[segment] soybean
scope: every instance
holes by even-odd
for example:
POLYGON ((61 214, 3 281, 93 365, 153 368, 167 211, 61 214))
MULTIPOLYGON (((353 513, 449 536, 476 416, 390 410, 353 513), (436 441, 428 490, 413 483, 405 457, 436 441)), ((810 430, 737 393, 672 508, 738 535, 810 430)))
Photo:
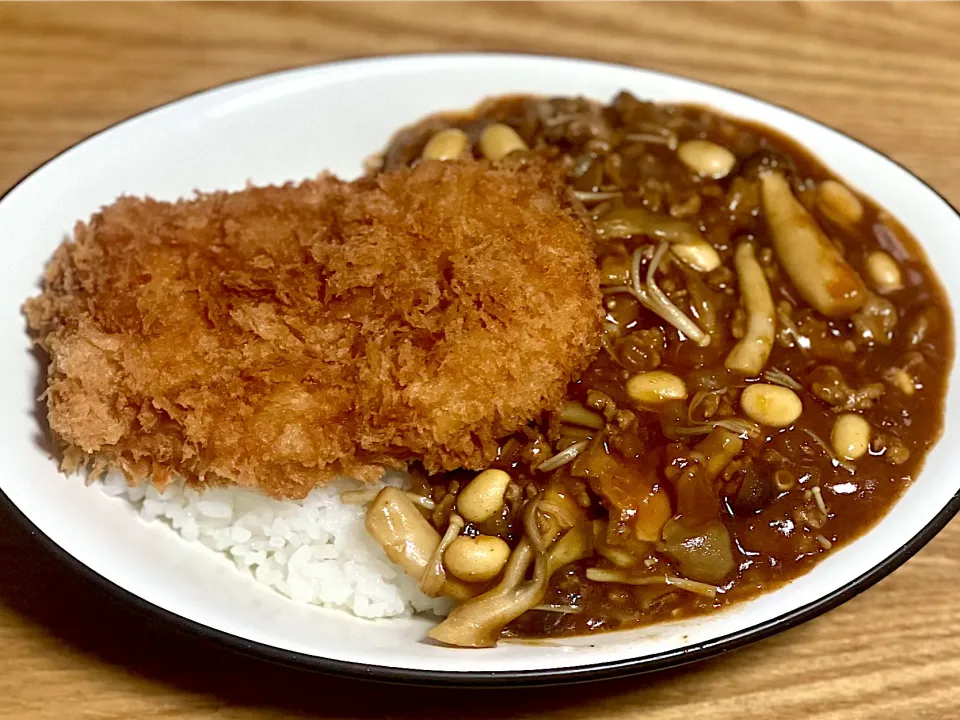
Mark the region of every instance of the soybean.
POLYGON ((425 146, 421 154, 422 159, 447 161, 463 158, 467 151, 470 144, 466 134, 458 128, 448 128, 435 133, 425 146))
POLYGON ((728 175, 736 163, 736 158, 732 152, 718 144, 703 140, 692 140, 682 143, 677 150, 677 154, 681 161, 700 176, 715 179, 721 179, 728 175))
POLYGON ((721 265, 721 259, 715 248, 704 240, 690 243, 683 242, 671 244, 671 252, 683 262, 699 272, 711 272, 721 265))
POLYGON ((626 393, 633 400, 640 403, 653 405, 660 404, 673 400, 685 400, 687 396, 687 389, 683 380, 674 374, 664 371, 655 370, 634 375, 626 382, 626 393))
POLYGON ((863 456, 869 448, 871 436, 871 428, 868 422, 861 416, 853 413, 842 414, 836 421, 831 434, 831 443, 837 455, 848 460, 855 460, 863 456))
POLYGON ((740 404, 743 411, 749 418, 762 425, 773 427, 786 427, 793 424, 801 414, 803 407, 800 398, 790 389, 782 386, 763 383, 755 383, 747 387, 742 393, 740 399, 740 404))
POLYGON ((444 566, 453 576, 466 582, 481 582, 490 580, 499 575, 509 558, 511 551, 509 545, 499 537, 484 535, 474 537, 460 536, 451 543, 444 555, 444 566))
POLYGON ((866 268, 874 288, 878 293, 885 294, 903 288, 902 273, 896 261, 887 253, 883 251, 873 251, 866 258, 866 268))
POLYGON ((494 123, 486 127, 483 131, 480 138, 480 148, 485 158, 495 161, 499 160, 515 151, 529 149, 521 137, 510 127, 501 123, 494 123))
POLYGON ((511 480, 510 475, 502 470, 494 469, 489 469, 480 473, 466 485, 457 498, 457 512, 468 521, 474 523, 484 522, 492 517, 501 510, 504 504, 504 495, 511 480))
POLYGON ((826 180, 818 186, 818 202, 822 211, 831 219, 837 222, 849 224, 854 224, 860 221, 864 212, 862 204, 852 192, 844 185, 834 180, 826 180))

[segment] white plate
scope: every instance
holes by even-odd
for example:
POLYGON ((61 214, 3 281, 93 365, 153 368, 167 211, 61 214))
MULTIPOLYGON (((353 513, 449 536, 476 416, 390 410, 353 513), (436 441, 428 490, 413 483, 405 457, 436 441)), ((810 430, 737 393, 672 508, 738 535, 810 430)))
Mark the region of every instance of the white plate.
POLYGON ((339 612, 298 605, 236 573, 232 565, 202 547, 191 547, 161 523, 145 524, 128 507, 61 475, 39 445, 35 408, 37 369, 20 311, 22 300, 35 293, 41 267, 74 224, 124 193, 172 200, 198 190, 242 188, 246 182, 275 183, 314 175, 326 168, 348 178, 359 174, 363 157, 381 148, 396 129, 434 111, 470 107, 486 96, 515 92, 566 95, 580 94, 608 102, 621 88, 656 101, 692 101, 778 128, 811 149, 841 176, 894 213, 926 249, 951 298, 960 296, 960 263, 955 262, 960 216, 936 192, 885 156, 836 131, 794 113, 729 90, 660 73, 595 62, 532 56, 490 55, 427 55, 354 61, 283 72, 237 83, 186 98, 119 124, 62 153, 27 177, 0 201, 0 234, 7 254, 0 270, 0 432, 0 489, 55 550, 131 602, 218 641, 269 658, 306 667, 376 678, 432 682, 507 684, 565 681, 661 668, 719 653, 801 622, 843 602, 893 570, 929 540, 959 509, 960 476, 955 472, 960 444, 960 393, 956 366, 951 372, 945 436, 929 456, 923 473, 879 525, 860 539, 830 555, 811 572, 779 590, 719 613, 674 623, 559 642, 501 644, 496 649, 473 651, 448 649, 421 642, 428 620, 364 621, 339 612))

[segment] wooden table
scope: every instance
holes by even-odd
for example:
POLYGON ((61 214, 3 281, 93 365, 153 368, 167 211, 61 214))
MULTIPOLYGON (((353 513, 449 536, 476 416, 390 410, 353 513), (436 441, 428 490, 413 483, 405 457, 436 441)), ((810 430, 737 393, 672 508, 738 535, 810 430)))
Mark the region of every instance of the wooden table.
MULTIPOLYGON (((110 123, 187 93, 262 72, 345 57, 417 51, 481 49, 542 52, 607 59, 675 72, 743 90, 826 122, 892 155, 960 206, 960 4, 649 4, 431 5, 260 5, 46 4, 0 4, 0 192, 53 154, 110 123)), ((252 661, 155 627, 61 567, 6 516, 0 518, 0 718, 265 718, 297 716, 340 718, 643 718, 647 720, 696 717, 757 718, 960 718, 960 524, 955 522, 893 577, 823 618, 727 656, 662 675, 550 690, 475 693, 375 686, 293 672, 252 661)))

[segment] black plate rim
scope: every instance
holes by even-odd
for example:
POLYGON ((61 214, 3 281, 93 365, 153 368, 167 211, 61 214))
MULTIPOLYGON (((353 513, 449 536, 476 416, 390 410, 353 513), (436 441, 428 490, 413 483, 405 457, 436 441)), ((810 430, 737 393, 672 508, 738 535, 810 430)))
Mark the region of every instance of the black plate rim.
MULTIPOLYGON (((115 599, 182 632, 245 655, 294 668, 348 678, 398 684, 453 687, 529 687, 579 683, 651 673, 715 657, 790 629, 841 605, 891 574, 925 546, 960 512, 959 490, 916 535, 874 567, 827 595, 767 621, 712 640, 653 655, 578 666, 538 670, 488 671, 439 671, 411 669, 336 660, 275 647, 215 629, 162 608, 100 575, 42 532, 0 488, 0 501, 11 516, 53 556, 115 599)), ((26 181, 75 147, 128 121, 210 91, 293 72, 349 64, 374 63, 400 59, 531 58, 566 61, 581 61, 616 69, 642 70, 723 90, 776 108, 831 130, 886 159, 929 190, 960 219, 960 211, 927 182, 888 155, 836 128, 783 106, 725 86, 669 72, 585 58, 544 55, 535 53, 452 52, 448 53, 420 53, 358 57, 306 66, 299 66, 243 78, 193 92, 133 114, 79 140, 33 169, 0 195, 0 204, 26 181)))

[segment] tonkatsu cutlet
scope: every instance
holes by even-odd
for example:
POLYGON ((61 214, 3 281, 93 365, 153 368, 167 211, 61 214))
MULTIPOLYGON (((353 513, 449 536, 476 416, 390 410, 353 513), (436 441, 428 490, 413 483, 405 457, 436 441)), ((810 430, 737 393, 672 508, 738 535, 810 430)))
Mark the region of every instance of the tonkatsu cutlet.
POLYGON ((122 469, 131 480, 165 483, 175 474, 193 483, 226 482, 259 489, 276 497, 299 497, 342 474, 373 481, 386 468, 401 468, 418 459, 428 471, 483 468, 495 457, 498 441, 559 402, 569 381, 585 368, 599 345, 601 303, 590 235, 557 176, 543 166, 497 167, 485 162, 427 163, 346 183, 329 175, 298 184, 205 194, 173 203, 124 196, 75 229, 75 238, 59 247, 44 274, 42 293, 24 306, 30 327, 50 358, 47 400, 51 430, 62 445, 65 469, 122 469))

